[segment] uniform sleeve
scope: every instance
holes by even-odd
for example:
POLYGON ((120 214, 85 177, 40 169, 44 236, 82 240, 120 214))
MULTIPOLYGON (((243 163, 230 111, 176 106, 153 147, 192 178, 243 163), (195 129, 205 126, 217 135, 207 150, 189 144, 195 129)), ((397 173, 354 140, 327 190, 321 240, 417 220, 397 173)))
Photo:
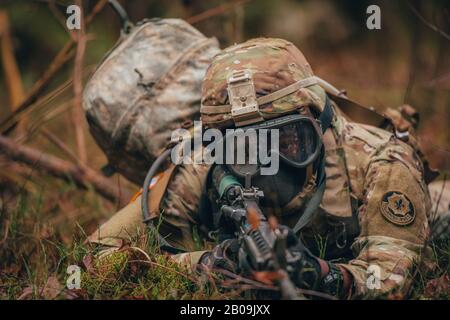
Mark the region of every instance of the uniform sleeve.
POLYGON ((87 241, 93 244, 109 247, 120 247, 124 240, 130 240, 143 233, 145 229, 143 222, 142 224, 141 199, 141 195, 117 212, 88 237, 87 241))
POLYGON ((195 250, 195 244, 193 238, 192 229, 193 225, 198 223, 198 213, 199 203, 206 179, 209 166, 205 164, 192 164, 190 165, 183 165, 178 168, 172 180, 169 184, 165 196, 162 201, 161 208, 162 222, 159 229, 161 234, 165 237, 171 245, 190 251, 195 250))
POLYGON ((200 251, 194 251, 183 253, 177 254, 170 256, 171 260, 177 263, 181 266, 185 267, 190 270, 192 270, 193 269, 195 265, 199 264, 202 256, 207 252, 209 252, 207 250, 204 250, 200 251))
MULTIPOLYGON (((208 166, 203 164, 180 165, 173 176, 161 201, 160 212, 161 219, 159 225, 159 232, 173 246, 190 251, 195 250, 195 245, 192 233, 192 227, 197 221, 198 206, 208 170, 208 166)), ((144 232, 145 226, 142 221, 141 200, 141 196, 139 196, 115 214, 107 221, 98 228, 87 240, 92 243, 96 243, 101 245, 117 247, 121 246, 123 239, 127 240, 132 239, 144 232)))
POLYGON ((354 281, 354 287, 351 297, 389 297, 389 293, 403 295, 409 290, 412 273, 426 251, 424 247, 429 232, 427 214, 430 205, 427 188, 421 178, 420 171, 407 163, 396 160, 391 161, 382 160, 372 163, 369 167, 364 184, 364 199, 359 211, 360 234, 352 246, 355 258, 348 263, 340 265, 352 274, 354 281))

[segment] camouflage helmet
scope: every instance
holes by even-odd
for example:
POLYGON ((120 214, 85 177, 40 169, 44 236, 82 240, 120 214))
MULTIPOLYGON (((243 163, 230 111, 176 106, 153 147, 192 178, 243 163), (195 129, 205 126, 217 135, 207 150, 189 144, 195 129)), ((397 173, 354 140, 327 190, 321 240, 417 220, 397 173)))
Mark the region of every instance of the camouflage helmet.
POLYGON ((285 40, 272 38, 257 38, 227 48, 215 56, 205 75, 202 88, 201 117, 203 125, 208 128, 218 128, 237 127, 278 117, 294 112, 305 107, 311 107, 319 112, 323 111, 326 97, 325 91, 319 86, 311 68, 301 51, 293 44, 285 40))

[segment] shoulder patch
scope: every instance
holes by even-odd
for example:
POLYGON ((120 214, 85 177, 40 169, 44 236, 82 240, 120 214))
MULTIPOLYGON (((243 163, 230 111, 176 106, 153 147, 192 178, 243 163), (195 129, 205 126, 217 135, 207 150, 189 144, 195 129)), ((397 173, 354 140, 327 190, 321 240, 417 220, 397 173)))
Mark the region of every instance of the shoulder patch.
POLYGON ((404 193, 396 191, 389 191, 383 195, 380 206, 382 215, 389 221, 397 225, 404 226, 411 224, 415 218, 415 209, 413 204, 410 200, 404 193))

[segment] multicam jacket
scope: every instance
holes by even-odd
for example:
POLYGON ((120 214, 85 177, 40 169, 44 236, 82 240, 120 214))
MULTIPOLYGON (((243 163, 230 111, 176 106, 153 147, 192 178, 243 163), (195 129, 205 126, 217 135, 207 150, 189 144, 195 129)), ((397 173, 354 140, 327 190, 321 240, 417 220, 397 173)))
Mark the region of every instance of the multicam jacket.
MULTIPOLYGON (((350 298, 365 296, 378 296, 395 291, 405 293, 409 287, 411 276, 423 255, 429 232, 428 216, 431 206, 428 188, 424 181, 422 164, 413 149, 389 132, 375 127, 350 122, 334 104, 335 114, 332 129, 327 131, 324 136, 325 155, 326 189, 319 208, 310 222, 301 232, 300 237, 317 256, 337 262, 352 274, 354 283, 350 298)), ((198 211, 201 194, 204 187, 209 166, 204 164, 179 165, 171 179, 160 207, 163 218, 160 231, 172 245, 183 248, 192 252, 175 256, 180 263, 196 263, 203 252, 194 239, 197 233, 193 233, 201 223, 198 211)), ((110 245, 117 245, 117 238, 126 238, 134 234, 142 225, 140 202, 138 198, 116 214, 90 237, 90 241, 110 245)), ((293 227, 302 213, 302 209, 315 190, 316 183, 312 182, 281 211, 277 213, 280 223, 293 227)))

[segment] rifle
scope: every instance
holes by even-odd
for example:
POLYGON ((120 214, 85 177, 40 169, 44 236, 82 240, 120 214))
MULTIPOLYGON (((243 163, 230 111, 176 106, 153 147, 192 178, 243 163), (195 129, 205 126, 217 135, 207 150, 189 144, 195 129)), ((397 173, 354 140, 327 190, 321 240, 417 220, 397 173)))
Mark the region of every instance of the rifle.
POLYGON ((292 254, 287 248, 287 238, 288 232, 287 228, 281 228, 275 223, 270 223, 259 207, 259 199, 264 196, 263 192, 255 187, 251 186, 249 174, 245 177, 245 188, 239 183, 235 177, 222 170, 220 177, 214 184, 219 194, 219 211, 215 218, 216 226, 222 222, 231 223, 235 235, 239 241, 238 262, 244 273, 251 274, 255 272, 270 272, 276 274, 275 281, 279 288, 283 299, 305 299, 298 294, 295 286, 289 278, 289 273, 299 257, 292 254))

